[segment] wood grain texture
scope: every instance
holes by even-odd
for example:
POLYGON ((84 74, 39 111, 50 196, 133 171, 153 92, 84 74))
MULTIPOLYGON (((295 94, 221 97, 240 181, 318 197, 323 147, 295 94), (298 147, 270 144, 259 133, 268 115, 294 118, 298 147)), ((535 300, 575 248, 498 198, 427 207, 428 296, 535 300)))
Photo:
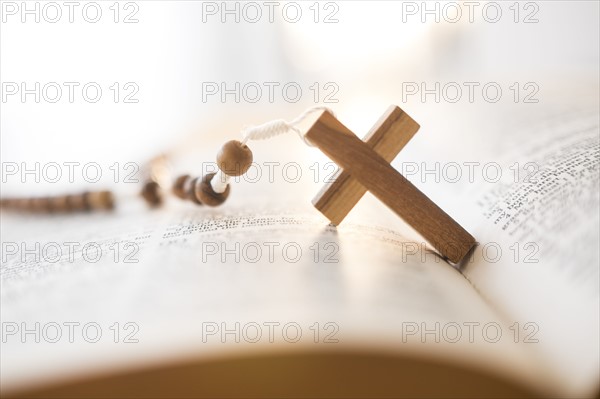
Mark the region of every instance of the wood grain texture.
POLYGON ((202 180, 197 180, 194 185, 194 189, 195 197, 197 201, 205 205, 213 207, 218 206, 225 202, 230 194, 231 184, 227 184, 225 191, 223 193, 219 193, 215 192, 211 184, 211 181, 217 173, 209 173, 202 178, 202 180))
MULTIPOLYGON (((391 105, 364 138, 365 143, 388 162, 391 162, 411 139, 420 127, 413 119, 397 106, 391 105)), ((327 183, 312 201, 313 205, 329 219, 333 225, 338 225, 368 190, 346 170, 340 169, 335 174, 332 181, 327 183)))
POLYGON ((322 151, 368 190, 409 224, 442 255, 454 263, 458 263, 469 251, 475 244, 475 239, 455 221, 391 166, 388 162, 362 141, 332 115, 328 112, 324 112, 306 133, 306 137, 322 151))

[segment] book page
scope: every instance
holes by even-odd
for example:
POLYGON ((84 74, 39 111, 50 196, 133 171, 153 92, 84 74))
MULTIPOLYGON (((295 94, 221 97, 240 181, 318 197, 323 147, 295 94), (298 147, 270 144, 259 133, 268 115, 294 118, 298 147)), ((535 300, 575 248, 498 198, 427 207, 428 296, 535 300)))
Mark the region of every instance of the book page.
POLYGON ((600 202, 599 198, 600 156, 597 99, 582 105, 575 102, 561 108, 550 109, 543 117, 530 118, 529 124, 499 124, 498 146, 504 146, 505 157, 500 161, 504 178, 497 182, 480 185, 470 192, 469 200, 480 221, 473 232, 480 243, 471 260, 465 264, 462 271, 478 290, 503 312, 510 315, 524 327, 526 322, 535 321, 544 355, 560 377, 579 395, 592 395, 598 386, 599 282, 600 202))
MULTIPOLYGON (((303 199, 276 204, 265 197, 262 185, 238 184, 230 206, 212 209, 170 199, 165 208, 151 211, 127 202, 113 213, 64 216, 2 214, 2 387, 8 393, 105 372, 111 372, 188 357, 198 358, 257 351, 278 351, 305 347, 330 348, 367 348, 385 352, 447 359, 522 381, 545 380, 543 368, 532 366, 535 357, 527 356, 536 343, 514 343, 513 330, 490 308, 458 271, 391 229, 372 224, 351 222, 334 229, 303 199)), ((287 194, 304 190, 293 185, 287 194)))

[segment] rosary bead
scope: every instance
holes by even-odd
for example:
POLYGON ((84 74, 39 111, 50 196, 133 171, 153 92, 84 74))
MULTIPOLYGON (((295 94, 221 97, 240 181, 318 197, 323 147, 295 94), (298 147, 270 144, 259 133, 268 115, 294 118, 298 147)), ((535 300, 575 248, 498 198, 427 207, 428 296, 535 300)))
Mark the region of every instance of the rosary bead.
POLYGON ((201 202, 207 205, 212 207, 217 206, 223 203, 228 198, 230 191, 230 185, 228 185, 223 193, 216 193, 213 189, 210 183, 212 179, 215 175, 215 173, 211 173, 204 176, 201 182, 195 181, 194 184, 196 196, 201 202))
POLYGON ((4 199, 1 202, 2 207, 10 208, 19 211, 37 213, 65 213, 95 210, 109 210, 114 208, 114 200, 112 192, 108 191, 97 191, 95 192, 86 192, 82 194, 45 197, 22 198, 4 199))
POLYGON ((160 206, 162 203, 162 198, 159 184, 155 181, 151 180, 146 182, 143 187, 141 193, 142 196, 149 206, 154 207, 160 206))
POLYGON ((200 183, 200 178, 198 177, 191 180, 189 185, 187 194, 186 198, 190 200, 198 205, 203 205, 203 202, 197 194, 196 189, 195 190, 196 185, 200 183))
POLYGON ((49 211, 50 209, 49 205, 50 203, 48 199, 49 198, 42 197, 38 197, 36 198, 32 198, 30 202, 31 209, 33 212, 40 213, 44 213, 49 211))
POLYGON ((67 198, 67 202, 69 206, 69 211, 72 212, 78 212, 87 210, 89 207, 87 203, 86 196, 85 194, 77 194, 75 195, 68 195, 67 198))
POLYGON ((2 208, 15 210, 19 209, 19 207, 20 199, 16 198, 6 198, 1 200, 1 204, 2 208))
POLYGON ((187 199, 188 197, 186 190, 186 186, 189 182, 191 178, 189 175, 180 175, 175 181, 173 185, 172 191, 178 198, 183 199, 187 199))
POLYGON ((253 160, 253 156, 252 152, 247 145, 243 144, 240 141, 232 140, 224 144, 217 156, 217 162, 218 166, 222 172, 229 176, 239 176, 244 174, 248 170, 251 165, 253 160))
POLYGON ((67 212, 70 210, 68 202, 68 198, 65 194, 61 196, 53 197, 50 200, 50 207, 52 212, 56 212, 61 213, 67 212))
POLYGON ((32 199, 30 198, 21 198, 16 200, 16 202, 15 206, 17 210, 22 211, 27 211, 31 209, 31 205, 32 199))
POLYGON ((114 201, 112 193, 109 191, 97 191, 95 192, 86 192, 84 195, 86 205, 87 203, 87 208, 93 210, 108 210, 113 209, 114 205, 114 201))

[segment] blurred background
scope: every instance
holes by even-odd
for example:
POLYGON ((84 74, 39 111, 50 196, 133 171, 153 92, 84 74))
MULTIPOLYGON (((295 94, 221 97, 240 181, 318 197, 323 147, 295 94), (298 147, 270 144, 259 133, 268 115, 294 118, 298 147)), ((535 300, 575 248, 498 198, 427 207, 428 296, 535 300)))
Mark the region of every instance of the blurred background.
MULTIPOLYGON (((118 162, 143 162, 163 151, 183 148, 196 155, 205 145, 236 137, 242 127, 278 118, 291 119, 314 104, 332 107, 349 127, 362 136, 390 103, 399 105, 421 124, 422 130, 402 154, 408 159, 440 158, 440 154, 480 151, 487 137, 477 123, 486 110, 506 120, 503 105, 518 106, 526 113, 548 104, 550 97, 577 98, 579 88, 591 88, 597 98, 599 54, 598 1, 476 2, 324 2, 249 2, 151 1, 82 3, 72 9, 56 2, 2 2, 0 69, 2 83, 1 124, 1 154, 3 162, 96 162, 106 165, 118 162), (435 101, 435 95, 410 94, 407 90, 455 81, 464 90, 459 101, 435 101), (501 101, 492 104, 482 98, 481 86, 496 81, 503 89, 501 101), (444 144, 452 131, 462 132, 461 146, 451 139, 451 152, 444 144), (480 82, 472 103, 463 82, 480 82), (537 104, 523 104, 526 94, 532 94, 537 104), (515 82, 519 82, 519 102, 513 100, 515 82)), ((10 178, 3 182, 4 194, 16 193, 23 188, 19 181, 10 178)), ((28 192, 53 190, 55 186, 28 184, 28 192)), ((303 148, 292 146, 285 157, 293 160, 303 148)))

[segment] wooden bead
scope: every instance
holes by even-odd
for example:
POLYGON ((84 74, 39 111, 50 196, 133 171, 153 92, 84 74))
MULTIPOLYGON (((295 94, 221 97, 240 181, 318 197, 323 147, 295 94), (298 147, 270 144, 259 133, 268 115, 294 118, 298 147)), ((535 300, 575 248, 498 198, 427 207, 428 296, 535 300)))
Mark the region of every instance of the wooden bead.
POLYGON ((69 209, 68 196, 64 195, 62 196, 52 197, 50 200, 50 207, 52 212, 56 212, 61 213, 67 212, 71 209, 69 209))
POLYGON ((144 184, 143 189, 142 187, 141 195, 150 207, 156 207, 161 205, 163 201, 159 184, 155 181, 151 180, 144 184))
POLYGON ((189 175, 180 175, 175 181, 172 188, 173 193, 179 198, 183 199, 187 199, 188 198, 187 189, 186 191, 187 185, 187 183, 188 185, 191 178, 189 175))
POLYGON ((194 183, 196 197, 204 204, 210 206, 217 206, 221 204, 228 198, 230 191, 230 187, 229 183, 223 193, 216 193, 213 189, 210 183, 211 179, 215 176, 215 173, 211 173, 206 175, 205 175, 200 183, 196 182, 194 183))
POLYGON ((8 209, 12 209, 16 208, 17 199, 9 198, 4 198, 0 200, 0 206, 3 208, 8 209))
POLYGON ((103 207, 102 209, 110 210, 114 209, 115 205, 115 201, 113 193, 110 191, 102 191, 98 193, 98 195, 101 200, 100 202, 102 203, 103 207))
POLYGON ((47 197, 18 198, 4 199, 1 202, 2 207, 24 212, 39 213, 57 213, 78 212, 94 210, 109 210, 114 208, 114 200, 112 192, 108 191, 98 191, 94 192, 86 192, 82 194, 47 197))
POLYGON ((43 197, 39 197, 37 198, 32 198, 30 203, 31 209, 33 212, 38 213, 45 213, 50 211, 50 202, 48 198, 43 197))
POLYGON ((89 209, 87 202, 85 194, 78 194, 74 195, 68 195, 67 198, 67 202, 69 206, 69 211, 72 212, 76 212, 85 211, 89 209))
POLYGON ((200 183, 200 178, 198 177, 193 179, 192 179, 188 188, 187 189, 187 193, 186 198, 190 200, 198 205, 203 205, 203 201, 201 201, 200 197, 198 197, 195 187, 200 183))
POLYGON ((19 210, 20 211, 27 211, 31 209, 31 205, 32 199, 30 198, 18 198, 20 199, 16 199, 15 209, 19 210))
POLYGON ((114 208, 114 199, 112 193, 109 191, 99 191, 95 192, 88 192, 84 194, 86 204, 90 210, 109 210, 114 208))
POLYGON ((240 141, 232 140, 224 144, 217 155, 217 162, 218 166, 222 172, 229 176, 239 176, 245 173, 251 165, 253 160, 253 156, 252 152, 247 145, 243 144, 240 141))

